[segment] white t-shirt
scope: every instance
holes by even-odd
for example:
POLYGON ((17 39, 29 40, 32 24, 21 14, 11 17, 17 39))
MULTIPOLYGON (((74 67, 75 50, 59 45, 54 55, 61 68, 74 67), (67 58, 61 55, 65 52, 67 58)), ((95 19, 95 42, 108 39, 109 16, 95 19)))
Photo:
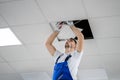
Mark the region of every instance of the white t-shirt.
POLYGON ((60 51, 56 50, 54 56, 53 56, 55 63, 56 61, 56 59, 62 54, 64 54, 59 58, 58 63, 60 62, 64 62, 66 57, 70 54, 72 55, 71 59, 70 57, 68 61, 68 65, 72 78, 74 79, 72 80, 77 80, 77 74, 79 65, 83 54, 83 51, 80 52, 80 53, 75 50, 74 52, 69 53, 65 54, 67 53, 62 53, 60 51))

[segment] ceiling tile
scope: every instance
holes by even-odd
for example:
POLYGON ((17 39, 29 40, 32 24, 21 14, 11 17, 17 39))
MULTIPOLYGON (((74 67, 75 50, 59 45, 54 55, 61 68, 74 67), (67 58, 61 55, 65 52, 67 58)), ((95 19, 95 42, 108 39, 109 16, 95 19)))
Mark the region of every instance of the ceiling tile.
POLYGON ((79 80, 108 80, 108 77, 106 73, 106 70, 101 68, 99 69, 100 68, 96 69, 90 69, 80 70, 79 75, 78 73, 79 77, 78 75, 79 80))
POLYGON ((90 55, 101 55, 99 54, 97 49, 99 49, 97 47, 96 40, 94 39, 90 40, 85 40, 84 43, 84 55, 87 55, 85 56, 90 55))
POLYGON ((24 80, 42 80, 40 79, 45 80, 51 80, 51 79, 47 72, 32 72, 30 73, 21 73, 21 77, 22 76, 24 80))
POLYGON ((44 43, 50 34, 51 32, 52 34, 52 30, 48 24, 35 24, 31 25, 25 25, 17 27, 12 27, 13 32, 17 35, 17 36, 23 43, 24 44, 39 44, 44 43))
POLYGON ((78 68, 83 69, 90 69, 103 68, 104 66, 102 60, 101 62, 102 57, 100 56, 87 56, 83 55, 80 65, 80 67, 78 68))
POLYGON ((120 74, 118 74, 116 75, 115 73, 114 78, 112 74, 109 78, 109 80, 119 80, 120 78, 120 74))
POLYGON ((0 0, 0 3, 12 1, 16 1, 14 0, 0 0))
POLYGON ((23 60, 21 61, 26 60, 32 59, 27 50, 24 46, 20 45, 22 46, 10 46, 4 47, 0 47, 0 51, 1 53, 0 54, 3 58, 9 62, 14 62, 12 61, 16 62, 14 61, 19 61, 23 60))
POLYGON ((22 73, 34 72, 45 71, 52 71, 52 69, 53 67, 49 61, 50 60, 46 58, 46 59, 32 60, 27 61, 26 59, 26 61, 12 62, 9 64, 14 68, 15 68, 16 71, 22 73), (48 68, 48 66, 49 66, 49 67, 48 68))
POLYGON ((98 17, 109 16, 120 15, 120 7, 119 3, 120 5, 120 0, 84 0, 84 3, 88 13, 88 16, 93 17, 98 17))
POLYGON ((49 21, 54 21, 69 20, 73 20, 82 18, 86 18, 86 15, 83 7, 82 2, 81 0, 36 0, 38 1, 41 8, 44 14, 47 18, 49 21))
POLYGON ((118 54, 119 55, 112 54, 114 55, 105 55, 102 57, 102 61, 104 61, 104 67, 106 70, 108 74, 108 75, 110 78, 113 77, 118 76, 116 75, 120 74, 120 62, 119 64, 120 59, 120 55, 118 54))
POLYGON ((1 16, 0 17, 0 27, 2 27, 9 26, 7 24, 1 16))
POLYGON ((0 63, 0 74, 11 73, 15 73, 15 71, 6 63, 0 63))
POLYGON ((23 78, 19 75, 15 73, 11 73, 13 74, 0 74, 0 80, 23 80, 23 78))
MULTIPOLYGON (((102 57, 102 61, 104 61, 104 65, 113 65, 114 67, 113 63, 114 64, 118 65, 115 67, 120 67, 120 62, 119 64, 120 58, 120 54, 114 55, 116 54, 110 54, 108 55, 103 55, 102 57)), ((108 66, 110 67, 112 66, 108 66)))
POLYGON ((5 62, 1 56, 0 54, 0 63, 1 63, 5 62))
POLYGON ((89 20, 91 27, 92 31, 93 31, 95 39, 96 38, 101 38, 114 37, 120 37, 120 30, 119 32, 120 28, 119 26, 120 24, 120 16, 118 17, 119 16, 115 17, 111 17, 101 18, 97 18, 89 19, 89 20))
MULTIPOLYGON (((52 64, 53 62, 53 61, 52 57, 45 47, 45 45, 43 44, 39 44, 41 45, 26 45, 25 47, 23 46, 14 46, 0 47, 0 55, 8 62, 16 62, 28 60, 42 60, 40 59, 51 62, 52 64), (45 60, 45 59, 49 59, 50 60, 45 60)), ((1 58, 0 57, 0 62, 4 62, 5 61, 1 58)))
POLYGON ((45 20, 40 11, 38 6, 36 4, 34 0, 16 0, 9 2, 0 4, 0 14, 2 14, 5 19, 8 23, 9 25, 13 25, 28 24, 37 23, 41 22, 45 22, 45 20))
POLYGON ((53 61, 52 57, 45 46, 45 44, 40 44, 38 45, 26 45, 25 48, 26 46, 28 53, 29 51, 29 57, 30 55, 31 59, 36 59, 34 60, 39 59, 43 59, 48 58, 50 62, 51 61, 52 62, 53 61))
POLYGON ((103 39, 97 39, 96 41, 98 46, 98 50, 100 54, 120 54, 120 41, 119 43, 120 39, 120 38, 105 38, 103 39))

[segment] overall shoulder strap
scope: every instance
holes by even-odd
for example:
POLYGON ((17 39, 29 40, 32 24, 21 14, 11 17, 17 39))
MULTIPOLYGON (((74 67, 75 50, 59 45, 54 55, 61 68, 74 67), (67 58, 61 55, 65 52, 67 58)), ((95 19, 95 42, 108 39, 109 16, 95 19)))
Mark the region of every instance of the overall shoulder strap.
POLYGON ((73 57, 70 55, 68 55, 65 60, 66 61, 68 61, 70 57, 73 57))
POLYGON ((55 65, 57 63, 59 59, 63 54, 61 54, 56 60, 55 65))

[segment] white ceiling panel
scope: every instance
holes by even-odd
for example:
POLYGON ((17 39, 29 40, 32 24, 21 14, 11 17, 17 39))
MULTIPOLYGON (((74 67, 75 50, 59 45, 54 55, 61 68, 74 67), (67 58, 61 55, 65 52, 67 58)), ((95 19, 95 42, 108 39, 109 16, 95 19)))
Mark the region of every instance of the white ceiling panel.
POLYGON ((23 44, 40 44, 46 41, 46 40, 50 34, 51 32, 52 34, 52 30, 48 24, 34 24, 32 25, 25 25, 17 27, 12 27, 13 32, 18 36, 18 38, 24 42, 23 44))
POLYGON ((12 73, 16 73, 15 72, 7 63, 0 63, 0 74, 12 73))
POLYGON ((1 51, 0 55, 9 62, 16 61, 20 61, 23 60, 21 61, 31 59, 33 58, 29 55, 29 53, 25 47, 23 46, 8 46, 6 47, 0 47, 0 51, 1 51))
MULTIPOLYGON (((45 45, 43 44, 39 44, 41 45, 28 45, 24 47, 25 46, 15 46, 1 47, 0 49, 1 53, 0 54, 3 58, 9 62, 26 61, 24 60, 40 60, 40 59, 54 63, 53 62, 53 61, 52 57, 45 47, 45 45), (50 60, 45 60, 45 59, 49 59, 50 60)), ((0 62, 4 62, 5 61, 1 58, 0 57, 0 62)))
POLYGON ((104 61, 104 66, 105 64, 104 68, 106 69, 107 73, 110 78, 113 77, 118 77, 116 76, 120 75, 120 62, 119 64, 120 59, 120 55, 116 55, 112 54, 114 55, 105 55, 102 57, 102 61, 104 61))
POLYGON ((14 1, 16 0, 0 0, 0 3, 7 2, 14 1))
POLYGON ((99 18, 89 19, 90 24, 93 32, 94 33, 94 37, 96 38, 100 38, 113 37, 120 37, 120 30, 119 32, 120 28, 120 16, 116 16, 118 17, 113 17, 99 18))
POLYGON ((86 15, 84 10, 83 5, 81 0, 36 0, 38 1, 41 8, 43 12, 49 21, 53 21, 68 20, 72 20, 77 19, 86 18, 86 15))
POLYGON ((120 5, 120 0, 84 0, 84 3, 89 16, 92 17, 96 17, 109 16, 120 15, 120 7, 119 3, 120 5))
POLYGON ((45 22, 45 20, 40 11, 34 0, 18 0, 20 1, 17 0, 13 1, 12 1, 8 3, 9 2, 0 4, 0 14, 4 15, 3 16, 10 25, 14 25, 27 24, 37 23, 41 22, 45 22))
POLYGON ((120 74, 113 74, 109 76, 109 80, 119 80, 120 78, 120 74))
POLYGON ((83 55, 80 65, 79 69, 80 67, 80 71, 82 69, 90 69, 103 68, 104 66, 102 60, 101 62, 102 57, 100 56, 85 56, 83 55))
POLYGON ((80 70, 80 73, 78 74, 79 76, 78 75, 79 79, 80 80, 108 80, 108 77, 106 73, 106 70, 101 68, 102 69, 92 69, 80 70))
MULTIPOLYGON (((1 56, 0 57, 0 63, 1 63, 5 62, 1 56)), ((1 53, 1 52, 0 51, 0 53, 1 53)))
POLYGON ((47 61, 47 58, 45 59, 33 60, 29 61, 31 60, 27 61, 28 60, 25 61, 13 62, 9 64, 14 68, 15 68, 16 71, 21 73, 32 72, 46 71, 52 71, 53 66, 51 64, 49 61, 49 58, 47 61))
POLYGON ((9 26, 7 24, 1 16, 0 17, 0 27, 9 26))
MULTIPOLYGON (((107 65, 112 65, 115 66, 114 64, 116 64, 117 65, 117 67, 120 67, 120 64, 119 61, 120 61, 120 54, 115 55, 115 54, 105 55, 102 56, 102 61, 104 61, 104 65, 108 64, 107 65), (117 64, 118 64, 118 65, 117 64)), ((109 67, 110 67, 110 66, 109 67)))
POLYGON ((13 73, 11 74, 0 74, 0 80, 24 80, 20 75, 13 73))
POLYGON ((97 39, 97 42, 99 54, 120 54, 120 38, 105 38, 107 39, 103 38, 105 39, 97 39))
POLYGON ((25 47, 27 48, 29 56, 31 56, 31 59, 43 59, 48 58, 50 62, 51 61, 52 62, 53 61, 52 57, 46 48, 44 42, 43 44, 35 45, 26 45, 25 47))
POLYGON ((101 55, 99 54, 97 49, 98 49, 96 42, 96 40, 94 39, 90 39, 92 40, 85 40, 84 43, 84 55, 101 55))
POLYGON ((48 72, 34 72, 30 73, 21 73, 21 74, 24 79, 25 80, 42 80, 40 79, 45 80, 51 80, 50 76, 46 73, 48 72))

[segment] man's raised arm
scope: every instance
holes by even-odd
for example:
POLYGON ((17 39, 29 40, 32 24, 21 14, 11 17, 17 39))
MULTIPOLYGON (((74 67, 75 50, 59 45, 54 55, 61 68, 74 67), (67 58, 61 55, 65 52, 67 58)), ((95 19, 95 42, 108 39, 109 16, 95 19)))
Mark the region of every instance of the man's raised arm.
POLYGON ((84 37, 80 30, 74 26, 71 26, 72 31, 74 32, 78 39, 77 42, 77 46, 76 50, 79 52, 81 52, 83 50, 84 38, 84 37))
POLYGON ((59 32, 58 31, 54 31, 49 37, 46 42, 47 43, 45 43, 48 50, 52 56, 53 56, 56 50, 56 48, 52 45, 54 44, 52 44, 55 39, 57 36, 59 32))

